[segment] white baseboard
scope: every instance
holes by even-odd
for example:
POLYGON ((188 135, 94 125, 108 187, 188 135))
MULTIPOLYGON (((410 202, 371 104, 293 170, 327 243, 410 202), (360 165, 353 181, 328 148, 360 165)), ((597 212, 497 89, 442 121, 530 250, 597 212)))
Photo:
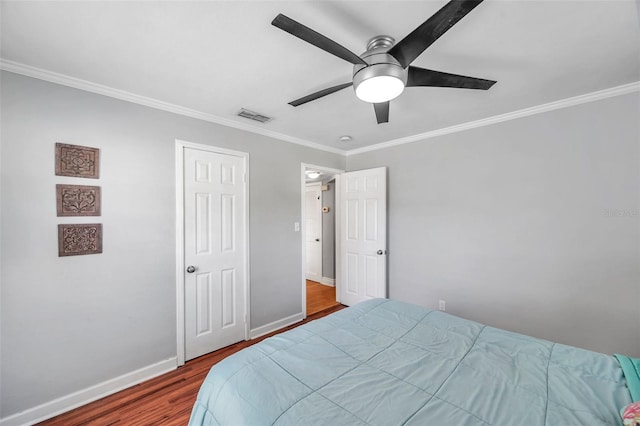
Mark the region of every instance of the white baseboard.
POLYGON ((271 323, 258 327, 254 329, 250 330, 250 338, 253 339, 265 335, 301 321, 304 319, 302 313, 298 313, 293 315, 271 323))
POLYGON ((328 286, 335 287, 335 279, 332 278, 322 277, 320 281, 319 282, 324 285, 328 286))
POLYGON ((32 425, 71 410, 145 381, 173 370, 177 368, 177 358, 173 357, 168 359, 142 368, 54 400, 12 415, 8 417, 0 419, 0 426, 19 426, 32 425))

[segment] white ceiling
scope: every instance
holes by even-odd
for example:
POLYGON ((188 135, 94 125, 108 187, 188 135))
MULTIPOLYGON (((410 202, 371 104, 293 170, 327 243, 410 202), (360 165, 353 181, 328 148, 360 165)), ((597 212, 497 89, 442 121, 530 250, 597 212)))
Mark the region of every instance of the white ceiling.
POLYGON ((370 37, 386 33, 398 41, 447 3, 443 0, 425 1, 215 1, 205 2, 177 1, 106 2, 94 1, 1 1, 1 57, 5 69, 27 66, 79 79, 204 113, 221 121, 232 120, 290 140, 306 141, 345 151, 422 134, 456 125, 640 81, 640 31, 638 5, 635 0, 485 1, 438 40, 414 62, 415 66, 499 81, 490 91, 439 88, 409 88, 391 103, 390 123, 377 125, 372 106, 357 99, 351 87, 294 109, 286 103, 318 90, 351 80, 352 65, 271 26, 272 19, 280 12, 320 32, 358 54, 363 52, 370 37), (263 125, 236 116, 241 106, 275 118, 263 125), (342 134, 354 137, 349 143, 338 140, 342 134))

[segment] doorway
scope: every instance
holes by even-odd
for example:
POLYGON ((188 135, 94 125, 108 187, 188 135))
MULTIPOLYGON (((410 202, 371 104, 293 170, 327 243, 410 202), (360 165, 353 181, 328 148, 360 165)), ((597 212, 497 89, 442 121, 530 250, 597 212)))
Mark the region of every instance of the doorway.
POLYGON ((320 166, 302 164, 301 170, 302 192, 302 262, 303 275, 302 284, 302 305, 304 317, 326 309, 339 303, 336 294, 336 248, 335 241, 336 231, 337 197, 336 184, 337 176, 343 171, 320 166))
MULTIPOLYGON (((302 164, 302 219, 306 217, 305 192, 307 180, 307 171, 316 171, 320 176, 324 171, 335 179, 335 250, 334 254, 335 270, 335 298, 337 302, 349 306, 373 298, 388 298, 387 269, 387 200, 386 167, 382 167, 345 172, 312 165, 302 164)), ((302 225, 302 257, 303 261, 302 298, 302 305, 304 317, 308 315, 307 309, 306 261, 306 228, 302 225)))

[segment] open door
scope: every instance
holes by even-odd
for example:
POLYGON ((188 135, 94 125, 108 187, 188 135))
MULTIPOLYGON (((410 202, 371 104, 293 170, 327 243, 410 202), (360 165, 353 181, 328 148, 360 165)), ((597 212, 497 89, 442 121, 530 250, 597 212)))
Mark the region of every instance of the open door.
POLYGON ((386 272, 387 260, 386 209, 386 167, 343 173, 340 177, 341 182, 339 195, 341 208, 340 215, 339 263, 337 271, 340 277, 339 293, 341 303, 349 306, 371 298, 388 298, 386 272))
POLYGON ((305 200, 305 220, 304 224, 305 228, 306 250, 306 279, 318 282, 322 282, 322 258, 323 254, 322 227, 322 199, 321 182, 311 183, 306 185, 305 200))

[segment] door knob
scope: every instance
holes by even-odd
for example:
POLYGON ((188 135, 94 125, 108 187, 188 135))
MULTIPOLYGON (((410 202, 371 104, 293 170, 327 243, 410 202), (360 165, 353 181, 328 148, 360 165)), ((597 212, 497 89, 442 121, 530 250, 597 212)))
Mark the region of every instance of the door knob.
POLYGON ((192 273, 196 271, 196 268, 193 266, 191 265, 186 268, 187 273, 192 273))
POLYGON ((316 238, 315 241, 318 242, 321 240, 318 238, 316 238))
POLYGON ((377 255, 382 255, 383 254, 383 250, 378 250, 377 253, 377 255))

